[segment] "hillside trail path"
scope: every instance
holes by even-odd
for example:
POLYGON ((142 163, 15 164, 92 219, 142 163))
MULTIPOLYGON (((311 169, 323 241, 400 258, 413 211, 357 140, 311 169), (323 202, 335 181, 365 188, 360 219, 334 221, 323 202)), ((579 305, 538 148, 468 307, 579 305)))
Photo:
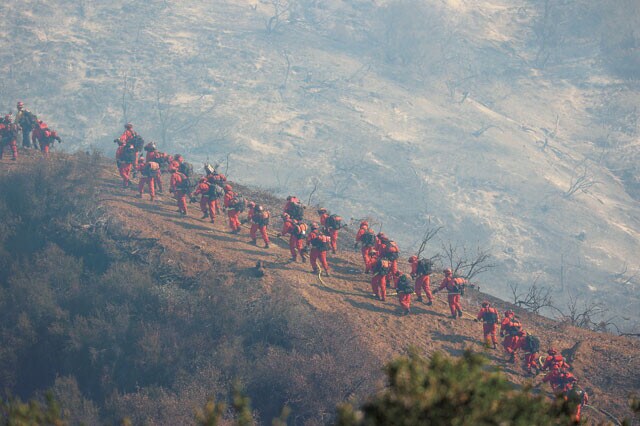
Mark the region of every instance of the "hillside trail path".
MULTIPOLYGON (((500 344, 497 351, 484 349, 482 343, 482 325, 469 318, 477 314, 481 300, 488 299, 502 312, 513 308, 527 330, 541 339, 541 356, 550 345, 568 352, 574 375, 580 379, 581 386, 589 390, 593 405, 621 416, 629 415, 628 394, 640 391, 640 340, 593 332, 569 326, 527 312, 490 296, 471 290, 462 299, 465 318, 456 320, 451 319, 444 292, 437 295, 432 307, 412 299, 411 315, 401 316, 397 298, 391 289, 385 303, 371 297, 370 276, 364 274, 360 253, 353 250, 353 232, 341 232, 338 242, 339 252, 328 256, 332 271, 331 276, 320 279, 310 272, 310 263, 289 263, 288 237, 275 237, 281 226, 279 216, 285 202, 266 193, 232 184, 249 199, 259 202, 271 212, 270 237, 272 241, 270 250, 263 248, 261 238, 256 246, 250 244, 247 223, 240 234, 230 234, 225 213, 217 217, 214 225, 202 218, 198 203, 189 204, 189 216, 178 215, 174 199, 168 192, 168 177, 164 175, 165 192, 153 203, 146 193, 142 199, 135 198, 137 186, 123 190, 114 165, 104 170, 97 190, 102 203, 109 207, 110 214, 123 223, 139 238, 154 238, 162 249, 164 262, 174 265, 185 275, 195 275, 212 267, 211 258, 226 271, 245 274, 259 261, 264 262, 267 273, 261 280, 254 298, 259 301, 261 291, 268 291, 275 286, 285 286, 298 294, 300 301, 319 311, 346 314, 350 324, 361 338, 357 344, 363 344, 380 358, 380 368, 393 357, 405 353, 410 345, 429 355, 438 350, 457 357, 467 349, 485 353, 491 363, 499 366, 511 381, 519 385, 532 381, 542 392, 549 393, 548 385, 541 383, 543 375, 525 378, 521 363, 508 364, 500 344)), ((400 270, 408 273, 407 253, 402 253, 399 263, 400 270)), ((308 208, 305 214, 308 221, 317 221, 314 209, 308 208)), ((594 420, 603 421, 605 416, 589 409, 588 413, 594 420)), ((432 277, 432 290, 436 288, 443 276, 435 273, 432 277)))

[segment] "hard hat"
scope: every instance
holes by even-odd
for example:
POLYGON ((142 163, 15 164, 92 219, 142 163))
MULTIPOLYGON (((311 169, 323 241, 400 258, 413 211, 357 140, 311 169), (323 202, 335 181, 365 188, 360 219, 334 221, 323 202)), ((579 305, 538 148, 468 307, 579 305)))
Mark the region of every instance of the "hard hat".
POLYGON ((327 211, 327 209, 322 207, 323 208, 320 208, 316 211, 319 213, 326 213, 327 211))
POLYGON ((256 206, 255 202, 251 201, 247 203, 247 205, 250 209, 251 208, 256 206))
POLYGON ((452 270, 450 268, 445 268, 447 269, 444 269, 443 273, 445 274, 443 275, 449 276, 447 275, 452 275, 452 270))
POLYGON ((414 255, 414 256, 409 257, 408 262, 410 263, 414 263, 418 261, 418 257, 414 255))
POLYGON ((285 212, 286 213, 282 213, 281 218, 282 216, 282 219, 286 220, 290 218, 290 215, 289 214, 285 212))
POLYGON ((132 129, 133 127, 134 126, 130 123, 128 123, 124 125, 124 128, 127 129, 132 129))
POLYGON ((549 356, 550 355, 554 355, 557 354, 557 350, 554 348, 550 348, 548 351, 549 356))
POLYGON ((311 223, 310 228, 310 229, 314 230, 319 228, 319 225, 318 224, 314 222, 315 223, 311 223))
POLYGON ((361 221, 360 226, 361 228, 364 227, 368 226, 368 222, 366 221, 361 221))
POLYGON ((484 307, 486 307, 490 306, 490 302, 489 302, 485 300, 486 301, 484 301, 480 304, 484 307))
POLYGON ((260 212, 264 211, 264 207, 260 205, 256 206, 255 210, 258 212, 260 212))
POLYGON ((232 190, 232 186, 228 184, 227 184, 222 188, 226 191, 230 191, 232 190))
POLYGON ((19 109, 23 107, 24 105, 25 104, 21 101, 18 101, 17 104, 17 108, 19 109))

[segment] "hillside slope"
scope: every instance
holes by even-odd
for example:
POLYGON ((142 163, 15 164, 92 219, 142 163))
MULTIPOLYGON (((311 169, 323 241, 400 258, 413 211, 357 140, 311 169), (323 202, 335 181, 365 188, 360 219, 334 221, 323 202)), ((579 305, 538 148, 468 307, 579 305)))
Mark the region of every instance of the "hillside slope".
MULTIPOLYGON (((213 225, 195 218, 199 213, 193 204, 189 217, 180 217, 175 211, 173 200, 166 196, 154 203, 134 198, 134 192, 120 188, 117 175, 110 164, 100 171, 102 179, 96 189, 103 205, 108 207, 108 213, 141 238, 154 240, 162 261, 180 275, 191 276, 211 269, 210 259, 214 259, 218 272, 234 274, 245 282, 250 270, 259 259, 266 264, 267 276, 262 279, 254 279, 255 299, 246 301, 248 307, 259 301, 261 292, 270 292, 273 288, 288 289, 299 303, 310 305, 317 314, 341 314, 348 320, 344 326, 355 330, 358 338, 352 341, 341 342, 342 345, 359 345, 374 352, 380 363, 369 367, 374 371, 393 356, 404 353, 409 346, 415 346, 425 354, 440 350, 455 356, 467 349, 481 351, 481 326, 466 318, 456 321, 447 318, 448 309, 441 298, 433 307, 415 303, 412 315, 405 317, 398 316, 398 304, 393 296, 384 303, 371 299, 367 276, 361 273, 360 255, 350 251, 351 237, 341 234, 339 254, 329 258, 335 273, 321 281, 309 272, 309 264, 288 263, 288 243, 276 237, 270 250, 249 245, 246 226, 240 235, 229 234, 225 221, 219 220, 213 225)), ((576 349, 569 357, 574 368, 573 372, 591 393, 593 405, 607 410, 619 417, 628 415, 627 396, 640 388, 640 340, 597 333, 564 325, 517 309, 503 302, 491 299, 500 310, 511 308, 521 317, 526 329, 540 337, 543 348, 554 346, 568 354, 567 350, 576 349)), ((521 369, 505 363, 501 353, 489 351, 487 355, 492 363, 501 366, 513 383, 522 384, 526 382, 521 369)), ((265 204, 273 213, 281 210, 283 201, 258 191, 236 185, 250 198, 265 204)), ((472 291, 463 298, 463 307, 469 313, 478 312, 480 300, 489 296, 472 291)), ((277 229, 280 221, 274 220, 271 229, 277 229)), ((595 419, 603 419, 599 413, 590 413, 595 419)), ((23 167, 29 163, 21 163, 9 167, 23 167)), ((401 262, 401 267, 406 269, 406 263, 401 262)), ((538 375, 534 383, 542 379, 538 375)))
POLYGON ((228 173, 239 180, 274 190, 278 194, 296 193, 306 198, 319 181, 313 201, 348 216, 371 215, 405 247, 416 246, 416 233, 428 220, 444 226, 441 241, 490 247, 498 261, 485 288, 494 295, 507 295, 509 282, 537 283, 551 287, 560 306, 571 296, 606 302, 617 323, 628 330, 637 326, 639 307, 636 253, 640 252, 640 225, 637 196, 637 84, 610 75, 602 64, 599 47, 634 23, 638 3, 625 0, 599 14, 574 17, 568 4, 546 13, 542 2, 493 0, 426 1, 302 0, 280 2, 244 0, 206 1, 55 1, 30 0, 0 4, 0 40, 12 48, 0 53, 4 109, 10 109, 18 98, 60 131, 68 149, 94 147, 110 153, 113 140, 124 121, 133 121, 141 134, 158 141, 161 149, 228 164, 228 173), (600 39, 590 32, 602 15, 616 25, 600 39), (584 171, 594 186, 567 197, 568 190, 584 171), (275 4, 292 6, 279 16, 275 4), (282 17, 271 28, 266 25, 275 15, 282 17))

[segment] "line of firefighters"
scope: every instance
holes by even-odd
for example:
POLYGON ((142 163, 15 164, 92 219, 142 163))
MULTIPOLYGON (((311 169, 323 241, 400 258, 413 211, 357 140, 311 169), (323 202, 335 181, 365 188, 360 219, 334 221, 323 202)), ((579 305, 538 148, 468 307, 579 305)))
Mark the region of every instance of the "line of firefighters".
MULTIPOLYGON (((131 185, 131 171, 139 171, 138 197, 142 197, 146 185, 153 202, 156 186, 162 192, 161 169, 170 172, 170 191, 176 200, 178 211, 182 216, 188 213, 187 201, 197 202, 198 195, 202 219, 209 219, 212 224, 223 209, 227 214, 230 233, 240 233, 242 223, 251 222, 250 235, 252 244, 257 244, 258 231, 266 249, 270 244, 268 230, 270 213, 262 206, 254 202, 247 202, 227 181, 226 177, 209 164, 204 167, 205 175, 194 182, 193 167, 178 154, 172 156, 158 151, 154 143, 144 144, 141 138, 134 132, 131 124, 126 124, 124 133, 115 141, 119 146, 115 156, 124 187, 131 185), (247 209, 247 221, 240 220, 240 214, 247 209), (138 157, 143 148, 147 153, 145 157, 138 157)), ((419 301, 431 307, 436 293, 446 290, 452 319, 462 318, 463 314, 460 299, 468 282, 464 278, 456 277, 450 268, 444 269, 444 278, 435 290, 431 290, 432 261, 413 255, 408 260, 411 270, 409 274, 399 272, 398 262, 400 251, 397 244, 381 232, 376 234, 367 221, 363 219, 356 234, 354 248, 360 246, 365 273, 371 275, 372 298, 385 302, 388 287, 394 288, 404 316, 410 314, 411 296, 415 293, 419 301)), ((539 356, 540 342, 538 338, 525 331, 513 311, 507 310, 502 320, 496 308, 485 300, 473 321, 482 322, 485 347, 497 349, 498 324, 503 347, 511 363, 517 362, 519 352, 524 353, 524 368, 529 375, 536 375, 543 370, 547 372, 542 381, 550 384, 552 390, 577 404, 574 420, 579 421, 582 407, 588 402, 588 396, 577 384, 577 379, 569 372, 570 366, 553 347, 544 361, 539 356)), ((289 196, 281 214, 283 225, 278 237, 289 235, 290 262, 297 262, 298 258, 304 263, 309 258, 312 273, 319 274, 322 267, 325 276, 330 276, 330 268, 327 258, 328 251, 338 252, 338 232, 343 226, 341 218, 324 208, 317 209, 318 221, 308 224, 304 220, 304 207, 297 197, 289 196)))
POLYGON ((18 160, 18 139, 20 134, 22 141, 22 147, 26 149, 31 148, 40 149, 47 158, 49 156, 50 148, 57 141, 62 142, 56 131, 52 129, 35 115, 24 107, 24 103, 20 101, 16 104, 17 112, 14 119, 11 112, 5 115, 0 121, 0 160, 4 158, 5 150, 10 150, 12 154, 12 161, 18 160))

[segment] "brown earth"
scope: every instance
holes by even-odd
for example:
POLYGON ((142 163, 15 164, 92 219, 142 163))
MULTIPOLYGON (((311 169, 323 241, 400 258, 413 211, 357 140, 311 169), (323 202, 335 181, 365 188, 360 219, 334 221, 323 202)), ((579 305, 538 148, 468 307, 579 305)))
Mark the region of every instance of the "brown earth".
MULTIPOLYGON (((438 294, 436 303, 430 307, 413 300, 411 316, 400 316, 398 300, 392 296, 385 302, 374 300, 370 294, 369 276, 363 274, 361 255, 353 250, 353 233, 349 230, 340 233, 338 255, 329 255, 329 263, 333 269, 331 277, 320 278, 310 273, 309 263, 289 263, 288 240, 276 236, 281 223, 278 217, 285 202, 268 194, 232 183, 245 197, 266 206, 272 212, 271 249, 264 249, 260 240, 257 247, 249 244, 247 224, 238 235, 230 234, 224 216, 219 216, 213 226, 206 220, 200 220, 199 204, 190 204, 188 217, 179 216, 174 200, 168 193, 168 180, 165 175, 165 191, 156 202, 150 202, 148 194, 137 200, 135 190, 122 188, 115 166, 105 161, 105 168, 99 172, 103 178, 95 191, 114 219, 128 227, 126 231, 137 238, 153 239, 163 261, 184 276, 194 276, 216 265, 223 271, 245 276, 258 260, 265 264, 267 273, 256 288, 256 298, 274 286, 285 286, 318 311, 329 313, 346 313, 350 325, 362 338, 350 344, 366 345, 379 356, 381 366, 393 357, 405 353, 410 346, 415 346, 426 355, 439 350, 455 356, 467 349, 482 351, 482 327, 470 319, 476 314, 481 300, 488 299, 501 311, 512 309, 520 317, 525 329, 540 337, 542 350, 552 346, 561 350, 573 366, 573 373, 590 395, 592 405, 621 418, 631 415, 628 406, 629 394, 640 392, 640 339, 595 332, 566 325, 547 318, 535 315, 475 290, 468 291, 462 300, 465 317, 461 320, 450 320, 444 294, 438 294)), ((499 366, 513 383, 520 385, 531 382, 544 393, 549 391, 548 386, 541 383, 542 375, 532 378, 525 377, 521 366, 508 364, 502 351, 487 350, 486 354, 491 364, 499 366)), ((38 155, 22 155, 18 164, 3 160, 2 168, 21 167, 36 160, 38 155)), ((586 410, 593 421, 604 421, 607 417, 595 410, 586 410)), ((400 268, 407 270, 406 253, 401 257, 400 268)), ((306 219, 315 221, 314 211, 306 211, 306 219)), ((441 276, 432 276, 432 287, 436 286, 441 276)))

